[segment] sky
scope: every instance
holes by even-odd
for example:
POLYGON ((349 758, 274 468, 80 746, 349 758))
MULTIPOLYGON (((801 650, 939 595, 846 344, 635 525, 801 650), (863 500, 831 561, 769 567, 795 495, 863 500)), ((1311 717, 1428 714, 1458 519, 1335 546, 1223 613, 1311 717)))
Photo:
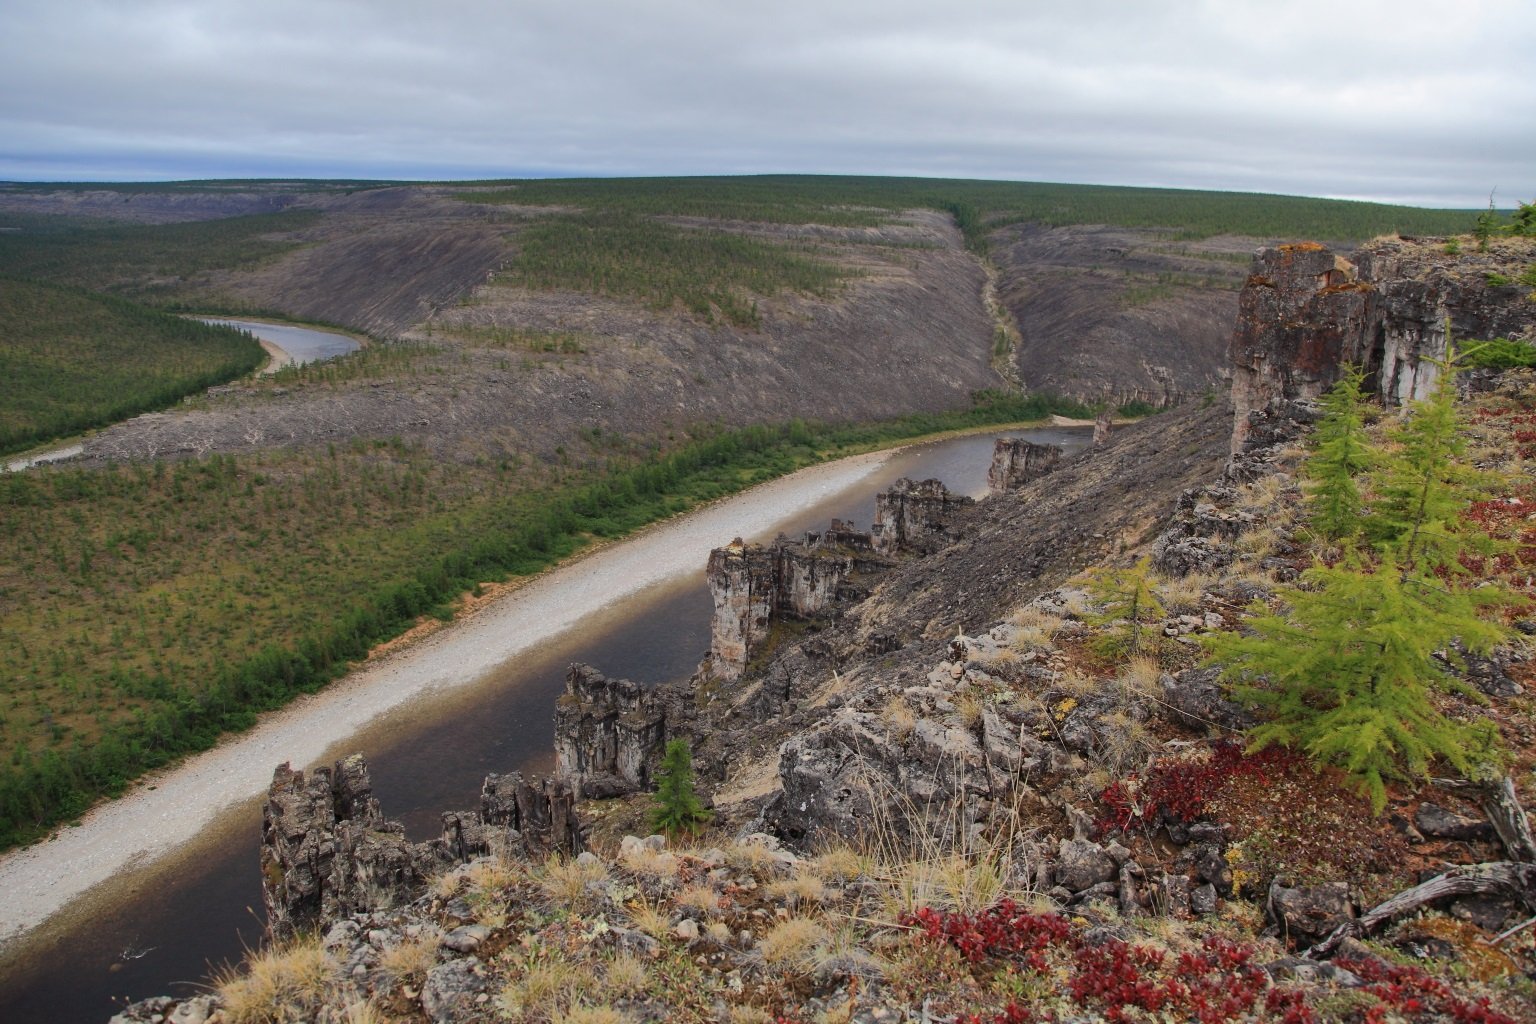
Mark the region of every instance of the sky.
POLYGON ((1536 197, 1536 3, 1531 0, 1188 0, 755 0, 5 0, 0 5, 0 180, 157 180, 222 177, 456 178, 765 173, 840 173, 1005 179, 1273 192, 1456 207, 1507 206, 1536 197))

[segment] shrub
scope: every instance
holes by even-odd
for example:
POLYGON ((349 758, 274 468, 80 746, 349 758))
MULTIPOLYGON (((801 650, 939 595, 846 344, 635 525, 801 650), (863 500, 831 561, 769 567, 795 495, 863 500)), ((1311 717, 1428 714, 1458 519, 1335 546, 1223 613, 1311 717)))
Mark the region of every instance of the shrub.
POLYGON ((685 740, 675 739, 667 743, 658 777, 657 805, 653 815, 653 825, 669 833, 691 830, 708 821, 712 815, 705 808, 695 791, 690 748, 685 740))

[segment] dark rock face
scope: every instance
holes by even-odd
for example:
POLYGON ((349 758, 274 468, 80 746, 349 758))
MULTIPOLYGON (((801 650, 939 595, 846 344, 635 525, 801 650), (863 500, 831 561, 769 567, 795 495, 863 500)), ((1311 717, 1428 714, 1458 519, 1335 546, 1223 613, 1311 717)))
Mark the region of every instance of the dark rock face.
POLYGON ((610 679, 589 665, 571 664, 566 676, 566 694, 558 701, 555 713, 555 747, 558 774, 567 779, 575 790, 588 796, 613 795, 647 788, 667 739, 667 715, 660 699, 639 684, 625 679, 610 679))
POLYGON ((994 452, 988 475, 989 491, 994 494, 1012 490, 1057 468, 1062 458, 1061 448, 1053 445, 1038 445, 1020 438, 998 438, 995 443, 994 452))
POLYGON ((1190 728, 1205 728, 1211 726, 1240 731, 1253 725, 1253 717, 1238 705, 1226 699, 1224 691, 1219 684, 1220 670, 1216 668, 1204 669, 1186 669, 1175 675, 1163 674, 1159 679, 1166 711, 1177 721, 1190 728))
POLYGON ((1239 314, 1230 349, 1236 417, 1232 453, 1243 451, 1255 417, 1280 405, 1317 399, 1337 380, 1342 366, 1355 363, 1366 371, 1368 386, 1389 403, 1405 403, 1430 393, 1439 373, 1434 361, 1447 355, 1446 323, 1459 340, 1521 335, 1536 325, 1536 306, 1511 301, 1485 276, 1497 266, 1467 268, 1431 246, 1399 240, 1380 241, 1356 253, 1353 262, 1314 242, 1286 245, 1259 251, 1239 300, 1239 314))
POLYGON ((875 521, 871 534, 874 550, 885 555, 907 552, 926 554, 953 542, 955 538, 950 529, 957 510, 974 504, 973 499, 951 494, 941 481, 930 479, 917 483, 904 478, 895 482, 890 491, 877 495, 875 521))
POLYGON ((263 816, 263 839, 260 854, 263 896, 269 930, 275 937, 389 906, 413 895, 431 872, 496 851, 520 850, 538 857, 557 851, 573 854, 581 849, 581 834, 570 787, 560 779, 525 782, 519 774, 487 777, 480 811, 445 813, 443 837, 424 843, 409 842, 402 824, 384 819, 373 796, 365 758, 354 753, 331 768, 319 767, 307 775, 284 764, 275 770, 263 816))
POLYGON ((1283 400, 1318 397, 1335 382, 1344 363, 1359 363, 1374 319, 1373 288, 1359 280, 1357 266, 1323 246, 1310 242, 1261 250, 1255 256, 1248 280, 1239 297, 1238 317, 1230 348, 1236 421, 1233 443, 1235 453, 1246 439, 1249 416, 1283 400))

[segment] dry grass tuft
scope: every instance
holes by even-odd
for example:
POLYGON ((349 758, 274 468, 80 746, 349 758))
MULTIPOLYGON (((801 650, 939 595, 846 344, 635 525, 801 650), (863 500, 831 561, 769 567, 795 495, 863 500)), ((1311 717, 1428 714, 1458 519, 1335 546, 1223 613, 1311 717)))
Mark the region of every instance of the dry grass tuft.
POLYGON ((828 895, 824 882, 813 873, 808 872, 791 878, 774 881, 767 886, 766 891, 770 898, 787 904, 792 910, 807 904, 819 904, 825 901, 828 895))
POLYGON ((558 1012, 551 1017, 551 1024, 628 1024, 633 1018, 616 1008, 604 1006, 582 1006, 573 1007, 563 1012, 558 1012))
POLYGON ((956 698, 956 707, 959 718, 966 729, 974 731, 980 728, 986 705, 981 696, 973 691, 967 690, 956 698))
POLYGON ((1121 711, 1116 711, 1099 718, 1100 742, 1097 757, 1111 776, 1117 778, 1142 765, 1160 746, 1157 740, 1144 724, 1121 711))
POLYGON ((650 974, 644 962, 635 956, 621 953, 610 962, 605 973, 603 982, 605 990, 615 998, 628 998, 638 996, 647 990, 650 980, 650 974))
POLYGON ((553 856, 545 862, 539 888, 554 905, 566 907, 577 913, 590 911, 599 899, 591 890, 608 878, 607 869, 600 863, 581 863, 574 859, 564 860, 553 856))
POLYGON ((1021 653, 1052 646, 1053 640, 1063 621, 1060 616, 1037 607, 1025 606, 1014 613, 1011 619, 1017 630, 1011 642, 1013 648, 1021 653))
POLYGON ((1178 614, 1194 614, 1202 609, 1206 589, 1212 582, 1212 578, 1206 574, 1192 573, 1187 576, 1162 580, 1153 587, 1158 597, 1168 611, 1178 614))
POLYGON ((387 1017, 373 1004, 365 1000, 359 1000, 345 1004, 342 1009, 340 1020, 341 1024, 386 1024, 387 1017))
POLYGON ((1006 674, 1019 660, 1019 652, 1010 646, 990 650, 981 660, 983 665, 990 670, 997 673, 1006 674))
POLYGON ((549 960, 532 963, 517 977, 510 979, 503 987, 497 998, 498 1006, 509 1016, 553 1017, 570 1009, 586 984, 586 975, 574 962, 557 957, 549 960))
POLYGON ((761 843, 752 842, 734 843, 725 851, 727 864, 734 870, 747 871, 758 874, 777 865, 778 861, 771 850, 761 843))
POLYGON ((839 844, 825 849, 803 865, 802 870, 808 870, 824 880, 841 882, 859 877, 867 873, 869 866, 868 861, 850 846, 845 844, 839 844))
POLYGON ((680 861, 676 855, 665 850, 657 851, 640 845, 621 857, 621 863, 636 875, 660 882, 669 882, 678 876, 680 869, 680 861))
POLYGON ((904 696, 898 695, 891 698, 880 713, 880 718, 886 727, 889 734, 894 740, 900 741, 911 735, 916 726, 917 718, 904 696))
POLYGON ((413 939, 406 939, 383 950, 379 957, 379 968, 395 983, 408 983, 418 985, 423 982, 428 972, 436 964, 437 954, 440 943, 440 935, 434 931, 425 933, 413 939))
POLYGON ((771 968, 788 974, 803 975, 814 972, 820 958, 819 948, 831 938, 829 932, 819 921, 809 917, 791 917, 773 926, 761 941, 758 948, 764 962, 771 968))
POLYGON ((1097 678, 1074 667, 1059 673, 1053 682, 1054 687, 1074 697, 1081 697, 1093 694, 1099 691, 1102 685, 1097 678))
POLYGON ((643 899, 638 899, 629 907, 630 922, 640 931, 657 939, 665 939, 671 928, 671 915, 658 904, 653 904, 643 899))
POLYGON ((1133 700, 1139 697, 1160 697, 1162 693, 1160 681, 1162 673, 1161 665, 1155 656, 1140 654, 1131 657, 1121 666, 1116 678, 1122 697, 1126 700, 1133 700))
POLYGON ((247 958, 244 974, 231 970, 216 977, 215 986, 224 1002, 225 1019, 232 1024, 251 1022, 293 1022, 313 1019, 324 1000, 328 987, 335 978, 336 966, 315 937, 269 949, 247 958))
POLYGON ((718 913, 720 909, 720 895, 710 884, 695 884, 686 887, 678 894, 675 901, 679 906, 691 909, 710 915, 718 913))

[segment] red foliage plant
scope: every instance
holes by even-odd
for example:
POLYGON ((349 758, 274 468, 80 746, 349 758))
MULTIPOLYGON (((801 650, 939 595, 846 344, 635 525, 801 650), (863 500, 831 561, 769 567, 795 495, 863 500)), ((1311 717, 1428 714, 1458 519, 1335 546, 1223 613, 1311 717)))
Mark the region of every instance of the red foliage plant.
POLYGON ((1457 1024, 1518 1024, 1513 1018, 1492 1008, 1487 999, 1467 1000, 1455 995, 1448 984, 1411 965, 1393 965, 1378 960, 1352 959, 1341 957, 1334 961, 1336 965, 1352 972, 1366 982, 1364 990, 1381 1002, 1365 1011, 1365 1024, 1383 1024, 1392 1017, 1414 1021, 1436 1021, 1449 1019, 1457 1024))
MULTIPOLYGON (((1298 990, 1270 988, 1267 976, 1254 962, 1255 949, 1220 936, 1207 936, 1200 950, 1182 953, 1172 961, 1160 950, 1116 939, 1092 943, 1068 919, 1053 913, 1033 913, 1005 899, 991 909, 974 914, 941 912, 926 908, 902 917, 902 923, 918 928, 925 940, 951 944, 973 965, 998 960, 1043 973, 1050 971, 1050 953, 1070 962, 1066 991, 1076 1004, 1116 1023, 1139 1015, 1131 1011, 1162 1011, 1203 1024, 1229 1024, 1262 1010, 1282 1024, 1315 1024, 1315 1015, 1298 990)), ((971 1014, 959 1018, 967 1024, 1023 1024, 1037 1019, 1030 1008, 1012 1000, 1003 1009, 989 1015, 971 1014)), ((1503 1024, 1493 1021, 1464 1024, 1503 1024)))
POLYGON ((1162 758, 1154 763, 1144 781, 1138 781, 1135 776, 1114 782, 1102 792, 1099 799, 1104 812, 1096 824, 1101 834, 1123 831, 1138 821, 1155 826, 1161 818, 1187 824, 1206 814, 1207 806, 1235 781, 1248 779, 1265 786, 1274 778, 1305 765, 1304 758, 1284 748, 1272 747, 1247 754, 1235 740, 1223 740, 1214 745, 1208 759, 1162 758))

